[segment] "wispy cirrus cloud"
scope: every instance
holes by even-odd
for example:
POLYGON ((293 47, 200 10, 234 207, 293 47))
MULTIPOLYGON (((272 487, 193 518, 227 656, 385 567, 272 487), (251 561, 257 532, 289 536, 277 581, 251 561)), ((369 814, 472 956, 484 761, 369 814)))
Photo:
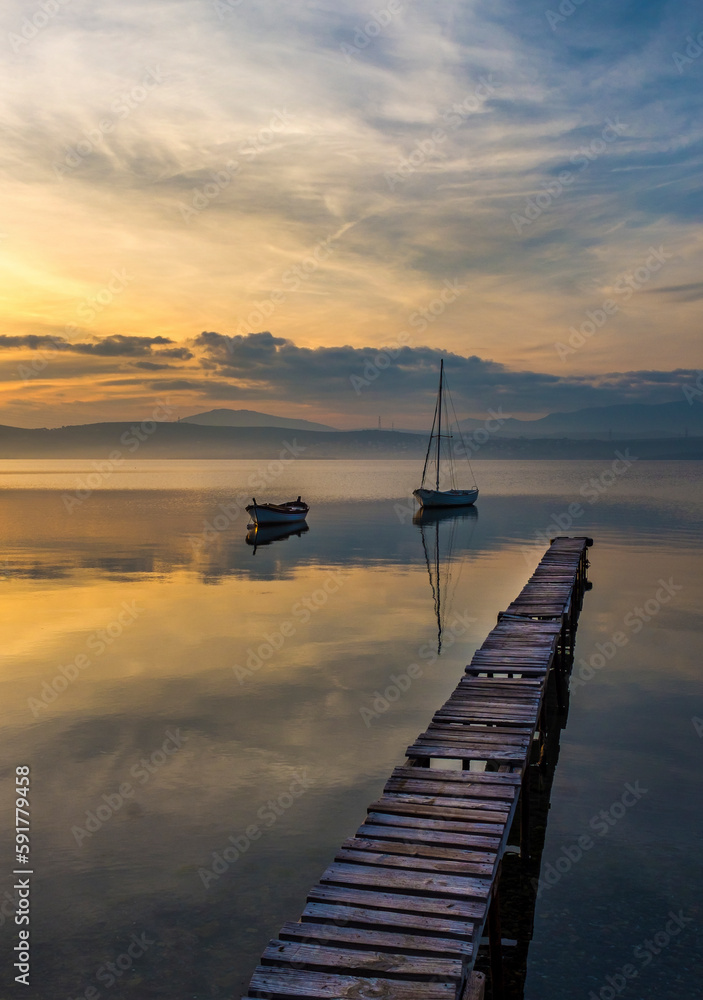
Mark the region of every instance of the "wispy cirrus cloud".
MULTIPOLYGON (((0 106, 6 126, 0 164, 4 188, 2 261, 10 293, 0 310, 6 329, 20 336, 53 336, 74 320, 77 306, 98 295, 115 267, 127 266, 134 279, 97 317, 72 354, 94 362, 173 364, 186 381, 201 384, 204 361, 223 393, 234 370, 210 343, 190 344, 194 329, 252 333, 262 327, 246 321, 278 289, 283 297, 265 324, 273 336, 307 351, 311 371, 337 360, 331 352, 389 343, 446 279, 460 279, 470 290, 423 337, 430 350, 487 358, 529 381, 541 369, 539 387, 607 372, 689 366, 700 349, 696 309, 702 211, 703 146, 696 124, 701 113, 703 59, 679 69, 673 57, 701 21, 693 0, 577 4, 572 15, 550 22, 544 1, 500 0, 488 6, 462 0, 431 4, 408 3, 350 57, 345 51, 371 16, 363 0, 292 5, 263 0, 222 10, 195 0, 159 5, 133 0, 98 5, 71 0, 32 39, 10 51, 0 73, 0 106), (660 285, 634 298, 586 350, 558 365, 552 348, 649 245, 663 245, 671 256, 660 285), (281 278, 321 241, 340 231, 332 255, 294 291, 281 278), (517 232, 510 218, 550 190, 565 171, 573 176, 562 192, 517 232), (591 158, 608 120, 624 124, 620 136, 591 158), (151 331, 167 339, 164 349, 134 339, 151 331), (185 222, 182 209, 197 202, 206 206, 185 222), (57 171, 75 153, 80 166, 57 171)), ((0 14, 0 30, 17 33, 31 12, 21 0, 9 0, 0 14)), ((238 359, 256 373, 255 346, 247 342, 238 359)), ((279 343, 292 372, 302 355, 279 343)), ((235 385, 226 392, 251 392, 253 386, 235 385)), ((69 375, 62 357, 53 370, 69 375)))

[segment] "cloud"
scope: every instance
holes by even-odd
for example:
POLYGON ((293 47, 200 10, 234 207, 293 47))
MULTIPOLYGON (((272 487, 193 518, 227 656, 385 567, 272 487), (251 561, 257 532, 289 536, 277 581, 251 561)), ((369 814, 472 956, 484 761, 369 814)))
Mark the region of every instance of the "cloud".
POLYGON ((127 336, 118 334, 106 337, 94 343, 72 343, 67 348, 78 353, 91 354, 108 357, 128 356, 151 354, 152 345, 168 344, 174 342, 169 338, 158 336, 154 337, 134 336, 127 336))
POLYGON ((66 348, 68 344, 63 337, 54 338, 49 336, 33 335, 22 335, 18 336, 8 335, 0 335, 0 349, 12 349, 25 348, 33 351, 54 348, 61 350, 66 348))
POLYGON ((194 357, 193 353, 187 348, 182 347, 180 348, 172 348, 158 351, 153 353, 155 357, 165 357, 182 360, 189 360, 194 357))
POLYGON ((149 382, 149 387, 157 391, 163 391, 202 392, 204 387, 203 384, 191 380, 183 379, 166 379, 168 380, 149 382))
POLYGON ((446 371, 455 401, 476 414, 501 405, 523 413, 539 413, 624 402, 660 402, 680 398, 683 381, 696 373, 692 368, 667 372, 651 370, 582 375, 556 375, 552 373, 514 369, 499 362, 423 346, 397 346, 386 351, 377 347, 300 347, 290 340, 264 332, 230 338, 211 331, 200 335, 193 342, 220 377, 150 384, 170 390, 186 389, 214 399, 263 399, 317 401, 349 414, 360 401, 403 409, 407 414, 427 409, 435 393, 440 360, 444 358, 446 371))
POLYGON ((146 361, 139 362, 135 362, 133 367, 147 371, 157 371, 173 369, 175 366, 166 364, 162 364, 146 361))
MULTIPOLYGON (((152 337, 142 336, 129 336, 118 334, 95 339, 91 342, 71 342, 60 336, 55 337, 35 335, 26 335, 18 336, 4 335, 0 336, 0 349, 15 349, 22 348, 34 351, 46 351, 51 350, 104 357, 128 357, 152 354, 152 345, 172 344, 172 339, 161 336, 152 337)), ((191 358, 192 354, 186 348, 176 348, 158 352, 154 355, 185 359, 191 358)))
POLYGON ((703 282, 693 282, 686 284, 663 286, 655 289, 647 290, 648 294, 667 295, 678 301, 691 302, 698 301, 703 299, 703 282))

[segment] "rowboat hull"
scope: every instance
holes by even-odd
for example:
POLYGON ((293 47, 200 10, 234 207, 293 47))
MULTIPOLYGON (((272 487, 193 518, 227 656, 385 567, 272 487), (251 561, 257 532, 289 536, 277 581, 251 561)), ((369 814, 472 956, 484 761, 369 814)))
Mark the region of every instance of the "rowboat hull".
POLYGON ((305 522, 309 509, 306 504, 296 505, 285 505, 251 504, 245 508, 255 524, 260 525, 271 525, 297 523, 305 522))
POLYGON ((479 492, 477 488, 462 490, 439 491, 420 488, 412 493, 423 508, 439 508, 462 507, 473 505, 478 497, 479 492))

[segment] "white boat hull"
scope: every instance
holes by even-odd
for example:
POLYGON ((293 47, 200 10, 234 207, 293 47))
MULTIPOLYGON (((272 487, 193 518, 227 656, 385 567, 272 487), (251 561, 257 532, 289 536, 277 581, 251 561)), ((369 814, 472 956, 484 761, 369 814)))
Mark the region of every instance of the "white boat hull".
POLYGON ((421 488, 414 491, 413 494, 422 507, 460 507, 469 506, 475 503, 479 493, 478 489, 439 491, 421 488))
POLYGON ((307 510, 282 512, 268 509, 262 506, 257 505, 246 508, 251 517, 253 522, 258 525, 270 525, 294 523, 305 521, 307 514, 307 510))

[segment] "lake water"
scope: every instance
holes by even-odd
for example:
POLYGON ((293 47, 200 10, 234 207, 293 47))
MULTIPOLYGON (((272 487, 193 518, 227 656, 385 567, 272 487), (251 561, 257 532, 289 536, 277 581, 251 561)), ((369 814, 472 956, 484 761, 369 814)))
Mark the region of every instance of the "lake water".
POLYGON ((537 898, 525 993, 530 1000, 683 998, 698 995, 701 969, 701 851, 703 832, 703 687, 701 683, 701 464, 634 461, 628 468, 597 462, 480 462, 478 514, 420 527, 412 522, 410 495, 418 474, 415 462, 296 462, 282 469, 255 462, 135 462, 111 474, 97 472, 90 461, 0 462, 2 667, 2 876, 0 925, 4 997, 234 999, 243 993, 260 953, 285 920, 297 920, 307 894, 346 837, 352 835, 405 749, 456 685, 466 662, 527 579, 553 534, 589 534, 592 590, 586 594, 578 635, 570 711, 553 788, 541 873, 552 872, 537 898), (31 767, 32 986, 13 983, 14 910, 13 783, 17 766, 31 767), (308 531, 253 547, 234 497, 306 498, 311 505, 308 531), (422 668, 401 697, 389 703, 377 699, 414 662, 422 668), (436 657, 437 627, 432 588, 439 542, 443 649, 436 657), (591 842, 578 858, 579 837, 591 842))

